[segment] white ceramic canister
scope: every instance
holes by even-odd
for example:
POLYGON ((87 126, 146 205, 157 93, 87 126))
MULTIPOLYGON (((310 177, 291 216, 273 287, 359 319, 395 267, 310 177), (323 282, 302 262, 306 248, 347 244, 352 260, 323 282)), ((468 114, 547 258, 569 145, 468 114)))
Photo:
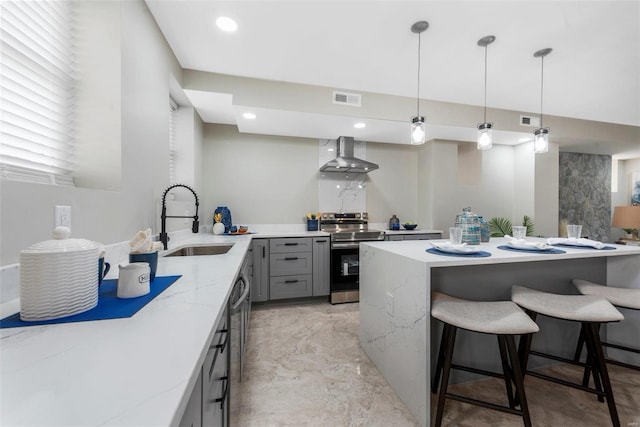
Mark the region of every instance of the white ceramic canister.
POLYGON ((150 292, 150 267, 148 263, 138 262, 119 265, 119 275, 117 287, 117 298, 133 298, 145 295, 150 292))
POLYGON ((70 229, 66 227, 57 227, 53 233, 53 239, 35 244, 20 252, 20 318, 24 321, 49 320, 74 315, 94 308, 98 302, 98 266, 100 245, 95 242, 83 239, 70 238, 70 229))

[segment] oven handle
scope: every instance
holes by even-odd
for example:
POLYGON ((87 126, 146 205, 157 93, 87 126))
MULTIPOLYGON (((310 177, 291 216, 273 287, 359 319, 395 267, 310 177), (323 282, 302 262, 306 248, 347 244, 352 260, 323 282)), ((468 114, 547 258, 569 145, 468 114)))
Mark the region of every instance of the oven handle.
POLYGON ((355 249, 359 248, 359 242, 350 242, 348 243, 332 243, 331 245, 331 249, 355 249))
POLYGON ((237 282, 242 281, 244 288, 244 290, 240 298, 233 304, 232 309, 234 311, 238 310, 238 309, 242 304, 248 295, 250 291, 250 286, 247 286, 247 284, 244 278, 240 277, 237 282))

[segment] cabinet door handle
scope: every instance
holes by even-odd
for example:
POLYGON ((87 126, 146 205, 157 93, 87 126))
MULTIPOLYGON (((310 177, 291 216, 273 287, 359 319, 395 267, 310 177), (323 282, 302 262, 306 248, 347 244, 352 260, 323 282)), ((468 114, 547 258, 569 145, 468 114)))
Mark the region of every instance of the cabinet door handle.
POLYGON ((288 284, 293 283, 297 283, 300 281, 298 280, 285 280, 285 282, 283 283, 288 284))
POLYGON ((287 242, 283 245, 288 246, 296 246, 300 243, 294 242, 287 242))
POLYGON ((287 261, 292 261, 297 260, 300 258, 296 257, 285 257, 284 260, 287 261))
POLYGON ((266 246, 262 246, 262 257, 265 258, 266 256, 266 246))
POLYGON ((221 404, 221 409, 223 409, 224 405, 224 403, 228 395, 228 384, 229 386, 228 376, 224 376, 219 379, 225 382, 224 387, 223 395, 221 397, 214 399, 210 400, 209 403, 216 403, 220 402, 221 404))
POLYGON ((326 240, 316 240, 316 243, 325 243, 328 241, 326 240))

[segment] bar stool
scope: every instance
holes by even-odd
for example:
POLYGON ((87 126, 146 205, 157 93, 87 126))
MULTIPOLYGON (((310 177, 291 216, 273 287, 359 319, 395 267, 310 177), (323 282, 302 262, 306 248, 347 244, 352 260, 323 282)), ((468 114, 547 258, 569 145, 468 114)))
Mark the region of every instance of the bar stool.
POLYGON ((616 427, 620 426, 618 414, 598 332, 600 324, 623 320, 623 315, 610 303, 602 297, 587 295, 561 295, 543 292, 520 286, 513 286, 512 291, 512 301, 524 308, 534 321, 539 313, 553 318, 581 323, 581 333, 584 337, 588 354, 586 363, 549 354, 531 350, 532 335, 521 336, 518 349, 524 376, 527 374, 562 385, 593 393, 606 399, 612 423, 616 427), (529 354, 591 369, 594 374, 595 389, 590 388, 586 385, 567 381, 527 369, 529 354))
MULTIPOLYGON (((619 288, 597 284, 589 281, 578 279, 574 279, 572 282, 582 295, 593 295, 602 297, 618 308, 622 308, 636 310, 640 310, 640 289, 628 288, 619 288)), ((603 346, 640 354, 640 349, 601 341, 603 346)), ((640 371, 640 366, 637 366, 606 358, 607 363, 613 364, 640 371)), ((584 338, 581 334, 576 351, 574 360, 579 360, 581 354, 584 346, 584 338)))
POLYGON ((521 371, 514 339, 514 335, 529 335, 539 330, 538 326, 512 301, 481 302, 462 300, 435 291, 432 295, 431 316, 443 322, 444 326, 432 388, 433 393, 437 392, 441 373, 442 377, 438 399, 435 427, 441 427, 445 402, 447 398, 491 409, 522 416, 525 426, 530 427, 531 423, 523 383, 523 375, 521 371), (452 362, 456 333, 458 328, 474 332, 497 335, 503 370, 503 374, 483 370, 471 367, 454 364, 452 362), (509 405, 508 407, 447 392, 451 368, 504 379, 509 405), (515 387, 515 396, 512 390, 512 382, 515 387), (520 409, 516 409, 517 402, 520 402, 520 409))

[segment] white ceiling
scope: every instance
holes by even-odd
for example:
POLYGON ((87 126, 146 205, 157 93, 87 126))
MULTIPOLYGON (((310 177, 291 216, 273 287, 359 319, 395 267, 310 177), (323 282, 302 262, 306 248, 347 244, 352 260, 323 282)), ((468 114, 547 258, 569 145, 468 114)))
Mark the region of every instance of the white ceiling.
MULTIPOLYGON (((431 26, 422 36, 421 98, 479 106, 483 106, 484 50, 476 45, 478 39, 491 33, 498 38, 489 48, 487 105, 491 107, 516 111, 540 111, 540 59, 532 57, 535 51, 549 46, 554 49, 544 62, 544 114, 636 126, 640 126, 640 1, 477 1, 303 1, 241 1, 146 0, 150 10, 183 68, 233 75, 338 88, 358 92, 370 92, 411 97, 416 95, 417 36, 410 32, 411 25, 418 20, 428 20, 431 26), (225 15, 236 20, 240 29, 235 33, 223 33, 215 25, 215 18, 225 15)), ((231 95, 187 91, 187 96, 206 122, 237 123, 241 132, 263 133, 324 138, 348 134, 364 140, 398 140, 398 131, 406 141, 407 125, 378 119, 376 129, 353 130, 350 118, 270 110, 259 111, 270 118, 267 126, 241 119, 242 106, 234 105, 231 95), (318 134, 309 135, 310 129, 303 123, 316 123, 318 134)), ((465 140, 475 140, 475 128, 431 129, 435 137, 466 134, 465 140)), ((519 141, 522 135, 506 131, 505 141, 519 141)), ((631 146, 640 154, 640 141, 632 141, 631 146)))

